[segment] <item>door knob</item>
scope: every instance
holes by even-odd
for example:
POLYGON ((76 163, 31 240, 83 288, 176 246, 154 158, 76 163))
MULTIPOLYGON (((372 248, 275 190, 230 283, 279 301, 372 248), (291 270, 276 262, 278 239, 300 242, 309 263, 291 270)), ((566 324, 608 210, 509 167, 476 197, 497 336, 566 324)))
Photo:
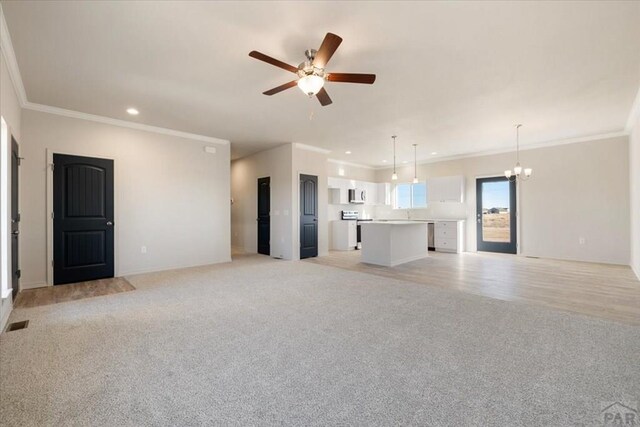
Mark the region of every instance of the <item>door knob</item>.
POLYGON ((113 222, 111 221, 109 221, 105 224, 108 226, 112 226, 113 224, 113 222))
POLYGON ((19 235, 20 231, 19 233, 19 230, 16 230, 12 232, 12 235, 19 235))

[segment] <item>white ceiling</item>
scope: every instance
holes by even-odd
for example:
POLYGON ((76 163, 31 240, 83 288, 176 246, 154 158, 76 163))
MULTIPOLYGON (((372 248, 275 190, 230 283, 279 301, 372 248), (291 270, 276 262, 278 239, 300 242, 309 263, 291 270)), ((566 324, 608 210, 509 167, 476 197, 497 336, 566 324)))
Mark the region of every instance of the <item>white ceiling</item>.
POLYGON ((330 157, 377 166, 391 160, 391 134, 398 134, 399 161, 412 158, 412 143, 418 143, 418 160, 509 148, 514 145, 513 123, 523 123, 522 144, 527 144, 622 131, 640 84, 640 2, 312 2, 76 2, 1 2, 29 102, 231 140, 234 158, 285 142, 298 142, 332 150, 330 157), (328 30, 342 36, 344 41, 329 64, 328 71, 376 73, 375 85, 328 83, 326 88, 335 103, 324 108, 295 88, 269 98, 260 93, 291 80, 292 74, 247 56, 254 49, 297 66, 306 48, 317 48, 328 30), (141 114, 133 119, 124 110, 133 105, 141 114))

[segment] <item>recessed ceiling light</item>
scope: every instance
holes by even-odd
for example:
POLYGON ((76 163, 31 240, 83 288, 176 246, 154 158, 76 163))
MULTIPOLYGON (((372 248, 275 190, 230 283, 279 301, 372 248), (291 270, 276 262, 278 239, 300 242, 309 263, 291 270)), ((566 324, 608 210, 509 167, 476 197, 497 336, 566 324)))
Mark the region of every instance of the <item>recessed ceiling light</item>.
POLYGON ((387 160, 382 160, 382 163, 387 163, 387 160))
POLYGON ((138 115, 139 113, 139 112, 136 108, 130 107, 132 108, 127 108, 126 112, 130 115, 138 115))
POLYGON ((351 154, 351 151, 345 151, 345 154, 351 154))
POLYGON ((433 151, 435 152, 431 152, 431 155, 437 155, 437 152, 433 151))

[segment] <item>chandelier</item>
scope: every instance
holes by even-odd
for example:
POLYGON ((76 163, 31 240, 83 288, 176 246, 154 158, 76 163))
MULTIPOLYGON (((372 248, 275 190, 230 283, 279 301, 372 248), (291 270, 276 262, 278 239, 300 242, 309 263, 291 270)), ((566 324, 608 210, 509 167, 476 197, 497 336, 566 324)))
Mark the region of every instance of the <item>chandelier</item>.
POLYGON ((516 164, 513 170, 505 170, 504 175, 511 183, 518 180, 523 181, 527 180, 531 177, 532 173, 532 168, 523 168, 519 161, 519 129, 523 124, 516 124, 516 164), (521 174, 524 170, 524 176, 521 174))

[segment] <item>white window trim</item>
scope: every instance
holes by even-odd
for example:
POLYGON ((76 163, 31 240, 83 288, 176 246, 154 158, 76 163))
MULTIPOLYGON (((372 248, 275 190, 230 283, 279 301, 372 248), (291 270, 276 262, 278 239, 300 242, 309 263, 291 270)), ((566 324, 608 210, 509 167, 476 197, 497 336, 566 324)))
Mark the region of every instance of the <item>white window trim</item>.
MULTIPOLYGON (((402 182, 394 184, 393 193, 393 209, 396 210, 424 209, 428 208, 428 196, 425 202, 425 206, 419 207, 413 207, 413 185, 417 185, 412 182, 402 182), (400 185, 410 185, 410 207, 398 207, 397 196, 398 196, 397 187, 400 185)), ((428 190, 426 181, 420 181, 416 184, 424 184, 426 189, 428 195, 428 190)))

